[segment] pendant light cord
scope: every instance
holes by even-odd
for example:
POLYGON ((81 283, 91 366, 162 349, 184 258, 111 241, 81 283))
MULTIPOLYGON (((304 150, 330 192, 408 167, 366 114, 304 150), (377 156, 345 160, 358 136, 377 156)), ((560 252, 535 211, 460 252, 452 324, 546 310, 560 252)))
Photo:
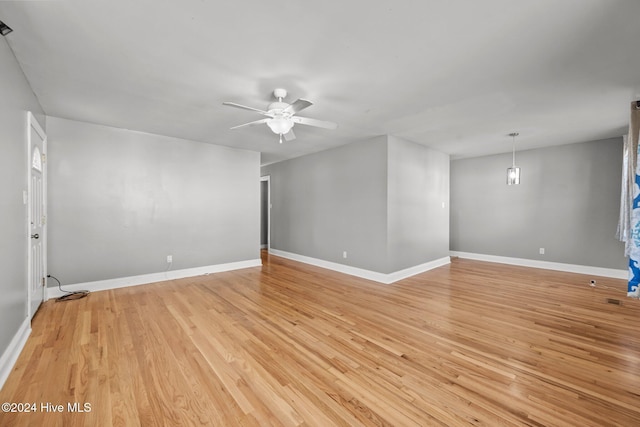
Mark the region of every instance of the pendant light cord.
POLYGON ((515 168, 515 138, 520 134, 516 132, 514 132, 509 135, 513 137, 512 146, 512 167, 515 168))

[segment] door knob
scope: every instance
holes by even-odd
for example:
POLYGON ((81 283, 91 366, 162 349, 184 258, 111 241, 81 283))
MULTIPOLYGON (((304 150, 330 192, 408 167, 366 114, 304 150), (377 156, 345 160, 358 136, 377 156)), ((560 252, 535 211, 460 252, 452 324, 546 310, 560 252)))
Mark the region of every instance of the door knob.
POLYGON ((35 239, 39 239, 39 234, 35 233, 37 234, 33 234, 32 233, 31 238, 35 239))

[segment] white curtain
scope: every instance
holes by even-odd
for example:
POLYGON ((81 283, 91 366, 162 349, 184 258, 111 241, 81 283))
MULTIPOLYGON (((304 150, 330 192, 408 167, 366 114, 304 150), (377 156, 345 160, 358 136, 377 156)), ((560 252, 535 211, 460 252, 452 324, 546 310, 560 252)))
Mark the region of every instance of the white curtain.
POLYGON ((620 215, 617 233, 617 237, 625 243, 625 253, 629 258, 629 271, 628 296, 640 298, 640 169, 638 163, 638 145, 640 129, 640 102, 631 102, 629 129, 628 135, 624 140, 622 181, 621 192, 620 215))

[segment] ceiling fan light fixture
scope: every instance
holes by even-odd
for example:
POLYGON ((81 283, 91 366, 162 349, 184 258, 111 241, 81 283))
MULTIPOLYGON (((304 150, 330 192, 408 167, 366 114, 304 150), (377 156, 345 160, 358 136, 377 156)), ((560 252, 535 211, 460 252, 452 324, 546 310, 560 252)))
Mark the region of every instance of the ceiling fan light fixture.
POLYGON ((272 131, 276 134, 282 135, 286 134, 290 131, 294 124, 294 123, 290 118, 280 117, 275 117, 267 122, 267 124, 272 131))

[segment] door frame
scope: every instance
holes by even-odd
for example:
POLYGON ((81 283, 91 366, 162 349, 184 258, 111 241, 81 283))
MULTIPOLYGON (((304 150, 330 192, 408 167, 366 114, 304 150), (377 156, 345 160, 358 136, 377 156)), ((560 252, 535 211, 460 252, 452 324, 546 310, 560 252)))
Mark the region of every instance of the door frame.
MULTIPOLYGON (((271 207, 272 209, 271 200, 271 194, 270 175, 260 176, 260 182, 267 181, 267 207, 266 211, 267 219, 267 246, 266 248, 268 252, 271 248, 271 207)), ((262 222, 262 217, 261 220, 262 222)))
MULTIPOLYGON (((27 190, 24 197, 27 208, 26 234, 27 248, 27 314, 29 319, 32 319, 35 313, 31 313, 32 292, 31 288, 33 267, 32 266, 33 260, 31 246, 32 199, 32 146, 33 148, 31 128, 38 134, 42 140, 42 208, 43 219, 42 230, 42 253, 43 271, 46 278, 47 272, 47 227, 48 229, 47 213, 47 136, 35 117, 32 112, 27 111, 27 135, 26 139, 27 149, 27 190)), ((43 302, 47 300, 47 288, 45 279, 43 293, 43 302)))

